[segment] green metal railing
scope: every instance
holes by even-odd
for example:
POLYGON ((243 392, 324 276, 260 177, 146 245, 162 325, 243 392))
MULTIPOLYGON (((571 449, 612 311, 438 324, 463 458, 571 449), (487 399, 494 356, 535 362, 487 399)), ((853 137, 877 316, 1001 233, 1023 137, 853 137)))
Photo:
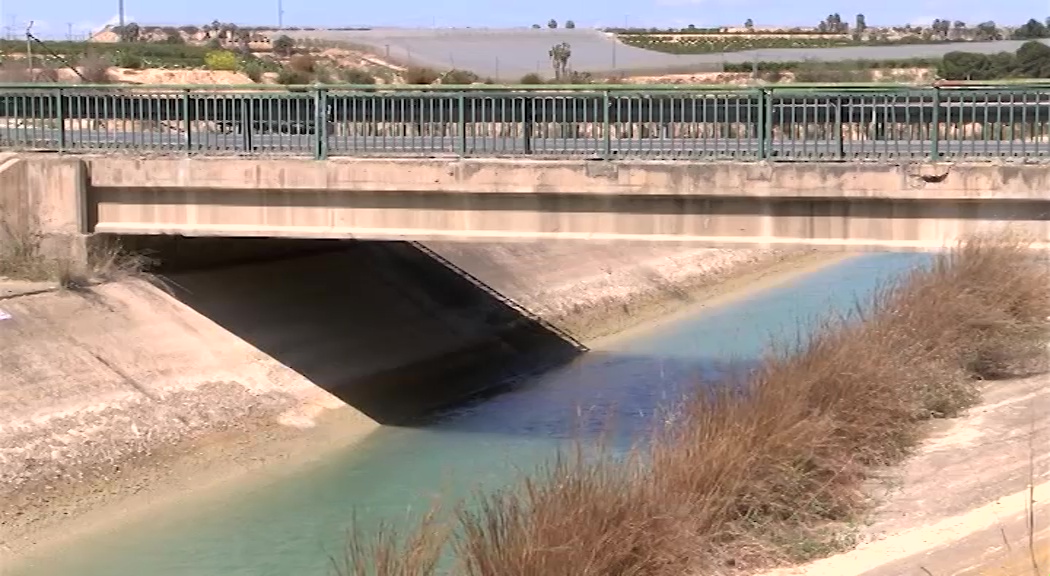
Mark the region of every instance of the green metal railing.
POLYGON ((771 161, 841 161, 1042 159, 1050 156, 1050 83, 966 84, 922 88, 894 85, 798 85, 758 88, 707 86, 350 86, 249 87, 0 85, 0 149, 67 152, 116 152, 215 155, 289 155, 322 159, 334 156, 500 157, 505 156, 771 161))

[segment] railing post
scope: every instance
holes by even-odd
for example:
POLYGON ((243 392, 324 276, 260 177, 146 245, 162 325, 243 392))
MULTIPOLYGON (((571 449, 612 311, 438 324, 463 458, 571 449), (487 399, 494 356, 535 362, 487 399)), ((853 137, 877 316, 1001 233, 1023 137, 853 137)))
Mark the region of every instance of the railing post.
POLYGON ((191 108, 190 104, 191 94, 190 89, 184 89, 181 105, 184 126, 186 150, 187 154, 192 153, 192 138, 191 134, 192 126, 192 120, 190 112, 191 108))
POLYGON ((836 155, 837 159, 841 160, 845 158, 843 127, 843 120, 842 113, 843 109, 842 100, 842 96, 836 96, 834 105, 835 111, 835 137, 836 155))
POLYGON ((59 153, 63 152, 67 146, 66 139, 64 102, 65 99, 63 89, 59 88, 56 91, 56 117, 58 125, 58 149, 59 153))
POLYGON ((611 160, 612 156, 612 145, 611 122, 610 114, 611 102, 609 90, 603 90, 603 118, 602 122, 603 144, 602 157, 606 160, 611 160))
POLYGON ((933 98, 933 107, 930 133, 931 137, 930 160, 934 162, 939 161, 940 157, 939 145, 940 135, 940 116, 941 92, 939 87, 934 87, 933 98))
POLYGON ((457 106, 458 110, 457 121, 457 153, 461 158, 467 156, 466 113, 466 107, 467 101, 466 94, 462 92, 458 95, 458 102, 457 106))
POLYGON ((756 112, 756 124, 755 129, 757 133, 758 141, 758 156, 760 160, 767 160, 769 156, 769 141, 766 128, 769 123, 770 119, 768 115, 767 105, 769 98, 766 89, 760 89, 757 91, 756 112))
POLYGON ((315 160, 325 160, 328 156, 328 134, 327 111, 328 101, 326 88, 314 87, 314 97, 315 113, 314 118, 315 132, 315 160))
POLYGON ((523 122, 524 154, 532 154, 532 143, 533 121, 532 115, 534 111, 535 98, 527 93, 523 99, 523 122))

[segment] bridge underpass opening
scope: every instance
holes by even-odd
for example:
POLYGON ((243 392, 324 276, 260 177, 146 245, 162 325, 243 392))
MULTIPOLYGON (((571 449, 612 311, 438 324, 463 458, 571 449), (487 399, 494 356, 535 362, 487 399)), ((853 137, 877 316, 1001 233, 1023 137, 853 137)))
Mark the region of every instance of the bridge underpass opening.
POLYGON ((412 424, 435 410, 499 390, 489 386, 566 361, 585 350, 580 343, 536 317, 426 247, 416 243, 242 238, 191 238, 168 236, 118 236, 114 239, 128 251, 142 253, 155 262, 152 271, 175 298, 248 343, 382 424, 412 424))

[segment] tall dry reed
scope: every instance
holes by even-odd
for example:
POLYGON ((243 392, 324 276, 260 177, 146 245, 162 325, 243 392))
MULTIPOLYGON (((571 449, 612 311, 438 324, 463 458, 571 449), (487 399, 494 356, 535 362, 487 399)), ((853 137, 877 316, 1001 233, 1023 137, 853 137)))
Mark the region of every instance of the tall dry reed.
MULTIPOLYGON (((480 497, 475 505, 458 513, 451 546, 428 548, 435 556, 442 549, 454 553, 457 573, 472 576, 548 576, 717 574, 824 555, 847 542, 835 528, 856 520, 870 503, 861 484, 874 468, 901 461, 919 438, 924 419, 954 415, 979 399, 979 382, 1041 368, 1050 329, 1050 274, 1045 263, 1036 259, 1023 238, 1007 235, 973 237, 878 291, 872 304, 853 317, 828 320, 805 341, 789 349, 771 351, 757 369, 713 391, 704 388, 687 401, 680 416, 644 451, 622 460, 563 456, 512 488, 480 497)), ((401 559, 397 569, 383 574, 428 574, 429 559, 388 542, 371 553, 385 559, 401 559)))

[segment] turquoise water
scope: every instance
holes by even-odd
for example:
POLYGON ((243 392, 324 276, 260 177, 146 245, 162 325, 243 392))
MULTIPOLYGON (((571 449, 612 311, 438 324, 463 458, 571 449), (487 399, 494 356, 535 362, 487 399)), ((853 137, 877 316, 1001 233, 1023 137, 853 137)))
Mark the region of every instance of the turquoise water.
POLYGON ((9 576, 177 576, 275 576, 331 574, 329 557, 341 554, 341 542, 353 514, 365 525, 383 519, 398 523, 427 508, 435 497, 458 498, 476 489, 506 485, 520 469, 532 469, 574 434, 595 434, 611 421, 620 444, 650 428, 662 409, 679 398, 684 390, 726 363, 746 364, 755 360, 772 339, 789 343, 822 316, 849 310, 888 277, 929 260, 927 256, 912 254, 878 254, 859 257, 716 309, 704 311, 640 331, 585 354, 567 366, 545 373, 502 395, 439 415, 431 425, 414 429, 390 428, 379 430, 359 444, 269 482, 254 482, 222 497, 198 497, 175 510, 165 510, 105 533, 94 534, 19 568, 1 572, 9 576))

